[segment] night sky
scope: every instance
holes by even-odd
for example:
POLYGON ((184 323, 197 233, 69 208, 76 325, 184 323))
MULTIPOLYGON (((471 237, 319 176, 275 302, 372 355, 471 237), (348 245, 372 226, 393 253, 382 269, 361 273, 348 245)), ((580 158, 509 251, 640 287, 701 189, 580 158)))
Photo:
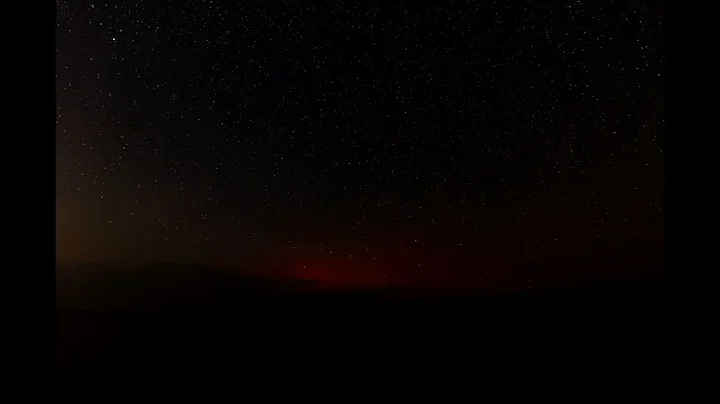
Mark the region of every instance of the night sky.
MULTIPOLYGON (((490 283, 492 278, 510 273, 518 284, 529 285, 550 269, 536 262, 605 262, 607 267, 635 266, 662 256, 664 235, 663 90, 662 10, 659 2, 617 1, 445 1, 430 5, 420 2, 186 1, 56 2, 56 253, 58 263, 139 264, 157 262, 193 263, 224 268, 254 268, 273 276, 375 284, 422 282, 490 283)), ((579 265, 572 276, 582 278, 584 267, 579 265)))

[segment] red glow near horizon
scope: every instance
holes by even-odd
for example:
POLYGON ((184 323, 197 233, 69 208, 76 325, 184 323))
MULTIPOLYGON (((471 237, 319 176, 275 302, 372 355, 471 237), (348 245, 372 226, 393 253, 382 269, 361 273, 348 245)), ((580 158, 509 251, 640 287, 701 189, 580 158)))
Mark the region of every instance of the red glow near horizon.
POLYGON ((323 263, 306 263, 304 264, 296 265, 291 276, 297 280, 317 282, 325 287, 381 287, 390 285, 390 280, 387 274, 376 268, 369 267, 365 268, 352 267, 348 265, 344 265, 323 263))
POLYGON ((374 262, 346 262, 319 260, 303 260, 291 266, 289 277, 294 280, 316 282, 318 287, 325 288, 366 288, 393 287, 434 290, 468 290, 488 287, 500 280, 498 276, 491 276, 498 270, 497 266, 477 267, 440 265, 436 266, 400 265, 383 266, 374 262))

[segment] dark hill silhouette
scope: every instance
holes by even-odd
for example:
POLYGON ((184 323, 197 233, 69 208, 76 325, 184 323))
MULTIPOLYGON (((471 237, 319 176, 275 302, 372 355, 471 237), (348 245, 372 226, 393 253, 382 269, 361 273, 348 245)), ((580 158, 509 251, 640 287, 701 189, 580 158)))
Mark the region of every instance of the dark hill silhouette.
MULTIPOLYGON (((518 266, 501 281, 493 284, 501 294, 487 289, 440 290, 404 288, 328 288, 311 281, 265 279, 252 275, 259 271, 232 271, 170 263, 132 267, 115 267, 94 264, 58 267, 55 330, 57 376, 63 381, 85 381, 117 372, 153 372, 202 367, 219 361, 230 364, 256 359, 289 358, 327 359, 342 358, 416 358, 421 352, 423 357, 481 357, 488 354, 484 347, 512 343, 516 347, 548 348, 548 344, 567 339, 569 335, 584 335, 576 338, 604 338, 603 347, 620 328, 625 339, 637 340, 637 347, 662 335, 658 330, 664 306, 659 300, 646 297, 666 295, 658 271, 636 271, 637 278, 609 276, 586 280, 561 277, 568 272, 560 268, 543 268, 540 263, 518 266), (534 289, 512 283, 510 278, 523 279, 539 271, 556 272, 555 282, 538 280, 534 289), (549 297, 583 296, 558 299, 549 297)), ((582 257, 568 258, 568 265, 588 265, 588 260, 582 257)))

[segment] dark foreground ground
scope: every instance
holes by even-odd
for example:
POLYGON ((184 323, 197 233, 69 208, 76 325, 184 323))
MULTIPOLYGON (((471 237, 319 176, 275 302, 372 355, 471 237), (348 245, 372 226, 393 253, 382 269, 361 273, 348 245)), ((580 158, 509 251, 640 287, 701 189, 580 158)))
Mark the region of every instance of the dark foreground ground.
POLYGON ((464 359, 556 349, 575 345, 586 352, 596 354, 621 348, 639 353, 651 351, 662 342, 666 306, 664 297, 667 293, 660 283, 597 283, 573 288, 512 293, 500 296, 437 294, 395 289, 373 290, 325 289, 309 283, 263 281, 226 273, 167 268, 132 276, 109 273, 101 277, 58 272, 55 327, 56 375, 61 382, 87 382, 123 375, 155 377, 161 373, 233 366, 250 361, 281 359, 348 359, 420 361, 433 358, 464 359))

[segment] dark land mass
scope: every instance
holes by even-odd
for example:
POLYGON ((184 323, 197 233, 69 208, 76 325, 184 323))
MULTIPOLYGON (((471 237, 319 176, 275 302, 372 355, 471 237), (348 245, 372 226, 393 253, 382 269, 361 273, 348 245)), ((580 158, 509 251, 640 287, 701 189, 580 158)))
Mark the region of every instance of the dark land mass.
POLYGON ((66 382, 81 382, 101 379, 120 372, 153 374, 161 370, 197 369, 201 365, 263 359, 398 359, 479 357, 512 346, 512 350, 549 349, 547 344, 592 343, 599 350, 609 349, 614 343, 646 351, 661 335, 662 314, 666 309, 663 298, 668 292, 658 272, 633 279, 598 279, 586 282, 559 282, 536 287, 506 287, 501 294, 488 289, 436 290, 405 287, 331 287, 318 281, 265 279, 238 272, 169 263, 137 268, 112 268, 100 265, 57 267, 55 335, 57 378, 66 382))

